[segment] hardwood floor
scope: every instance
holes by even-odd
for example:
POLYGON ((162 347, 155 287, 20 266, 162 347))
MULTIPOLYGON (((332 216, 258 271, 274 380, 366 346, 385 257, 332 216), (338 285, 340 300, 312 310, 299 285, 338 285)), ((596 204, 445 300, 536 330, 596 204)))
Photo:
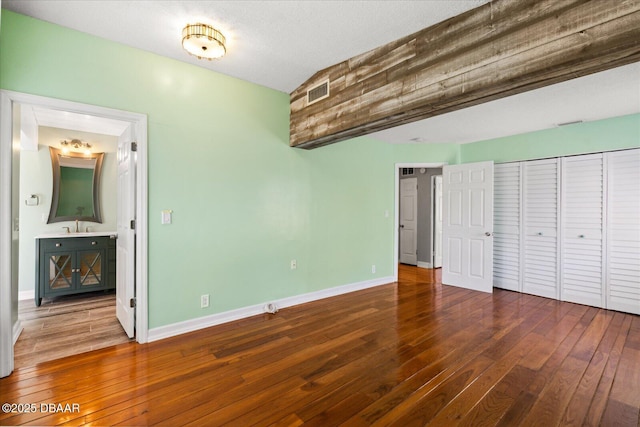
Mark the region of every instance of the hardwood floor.
POLYGON ((401 266, 399 282, 281 310, 275 315, 261 315, 144 345, 128 343, 16 370, 10 377, 0 380, 2 402, 33 403, 37 412, 0 414, 1 424, 76 425, 185 425, 202 426, 231 425, 406 426, 421 425, 444 426, 542 426, 569 425, 638 426, 640 406, 640 317, 496 289, 492 295, 441 285, 438 271, 401 266), (41 403, 78 404, 79 412, 41 412, 41 403))
POLYGON ((14 347, 16 368, 26 367, 47 361, 123 343, 130 342, 116 318, 115 307, 115 293, 94 292, 90 293, 43 299, 41 307, 36 307, 33 300, 19 301, 19 315, 24 329, 14 347))

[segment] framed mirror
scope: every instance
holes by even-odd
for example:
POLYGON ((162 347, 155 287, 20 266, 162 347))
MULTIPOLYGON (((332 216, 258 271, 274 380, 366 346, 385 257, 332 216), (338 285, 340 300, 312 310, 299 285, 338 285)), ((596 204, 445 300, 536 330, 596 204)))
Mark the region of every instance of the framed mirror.
POLYGON ((74 220, 102 223, 100 204, 100 180, 102 164, 104 153, 92 153, 87 155, 78 153, 64 153, 58 149, 50 147, 53 175, 53 187, 51 207, 47 223, 51 223, 74 220))

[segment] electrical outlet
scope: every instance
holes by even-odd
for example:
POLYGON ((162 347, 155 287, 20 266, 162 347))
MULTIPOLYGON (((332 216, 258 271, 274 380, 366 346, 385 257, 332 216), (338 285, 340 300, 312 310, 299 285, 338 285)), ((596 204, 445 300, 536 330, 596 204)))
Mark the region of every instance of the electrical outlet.
POLYGON ((209 307, 209 294, 203 294, 205 295, 201 295, 201 308, 205 308, 209 307))
POLYGON ((291 260, 290 268, 293 270, 297 269, 297 262, 294 258, 294 260, 291 260))
POLYGON ((374 274, 376 273, 376 266, 374 265, 372 265, 371 269, 371 273, 374 274))

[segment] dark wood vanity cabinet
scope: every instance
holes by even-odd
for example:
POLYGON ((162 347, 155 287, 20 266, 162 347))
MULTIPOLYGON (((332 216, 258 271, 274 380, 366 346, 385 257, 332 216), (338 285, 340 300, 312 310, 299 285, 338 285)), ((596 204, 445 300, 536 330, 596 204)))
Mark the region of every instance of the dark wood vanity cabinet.
POLYGON ((43 297, 51 297, 102 290, 114 289, 116 282, 116 236, 107 236, 40 238, 36 239, 36 279, 35 300, 36 306, 40 306, 43 297))

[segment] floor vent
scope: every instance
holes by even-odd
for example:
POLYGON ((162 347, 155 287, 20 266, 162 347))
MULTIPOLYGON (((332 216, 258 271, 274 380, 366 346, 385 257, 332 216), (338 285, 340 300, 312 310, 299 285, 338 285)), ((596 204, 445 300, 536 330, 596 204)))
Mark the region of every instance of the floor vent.
POLYGON ((322 83, 312 88, 307 91, 307 106, 312 104, 328 97, 329 95, 329 80, 327 80, 322 83))

